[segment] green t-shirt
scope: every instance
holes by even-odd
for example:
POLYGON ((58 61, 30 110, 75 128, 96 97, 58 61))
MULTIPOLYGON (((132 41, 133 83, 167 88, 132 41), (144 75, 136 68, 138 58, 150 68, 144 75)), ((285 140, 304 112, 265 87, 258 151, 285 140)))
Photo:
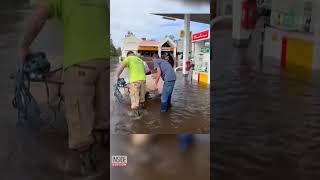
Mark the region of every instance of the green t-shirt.
POLYGON ((90 60, 99 58, 107 59, 109 56, 109 44, 110 40, 109 35, 109 10, 106 0, 39 0, 39 3, 49 9, 49 18, 58 18, 63 25, 64 41, 64 68, 67 68, 73 65, 84 63, 90 60))
POLYGON ((143 60, 142 60, 136 56, 130 56, 126 58, 122 63, 123 64, 127 67, 129 68, 130 83, 142 80, 146 80, 145 70, 145 66, 144 65, 143 60))

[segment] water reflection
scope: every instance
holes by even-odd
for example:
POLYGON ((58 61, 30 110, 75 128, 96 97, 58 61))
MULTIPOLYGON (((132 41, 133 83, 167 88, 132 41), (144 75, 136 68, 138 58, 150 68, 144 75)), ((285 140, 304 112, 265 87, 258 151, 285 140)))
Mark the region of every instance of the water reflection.
POLYGON ((130 179, 135 180, 148 180, 152 179, 157 180, 173 180, 178 179, 191 180, 198 179, 209 180, 210 171, 209 170, 210 163, 209 156, 210 156, 209 149, 209 135, 194 135, 194 143, 185 151, 182 150, 179 145, 179 139, 174 135, 153 135, 137 134, 135 135, 125 135, 127 136, 115 135, 111 135, 111 148, 110 155, 126 155, 128 159, 128 163, 127 167, 111 167, 111 179, 114 180, 130 179))

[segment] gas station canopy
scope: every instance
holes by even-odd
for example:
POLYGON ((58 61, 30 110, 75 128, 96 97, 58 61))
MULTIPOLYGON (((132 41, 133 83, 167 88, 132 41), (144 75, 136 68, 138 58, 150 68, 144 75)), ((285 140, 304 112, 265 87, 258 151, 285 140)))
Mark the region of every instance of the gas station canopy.
MULTIPOLYGON (((153 15, 163 16, 163 19, 174 20, 179 19, 184 21, 183 38, 183 49, 182 68, 182 72, 183 76, 187 77, 188 73, 187 68, 187 62, 191 63, 190 62, 190 49, 189 49, 191 41, 190 30, 190 22, 195 22, 207 24, 210 24, 211 17, 210 14, 159 14, 153 13, 153 15)), ((202 60, 198 62, 199 68, 199 74, 195 76, 201 75, 206 78, 200 78, 202 82, 210 83, 210 75, 209 77, 210 70, 210 53, 203 52, 198 56, 199 53, 196 53, 196 55, 193 59, 200 59, 202 60), (206 62, 204 64, 203 62, 205 58, 206 62), (205 68, 202 68, 203 64, 205 68)), ((194 34, 195 35, 199 37, 202 37, 197 39, 197 44, 196 42, 194 48, 195 46, 194 52, 195 54, 195 51, 200 52, 201 49, 205 48, 207 42, 203 41, 204 37, 207 37, 206 41, 210 41, 209 38, 209 30, 206 31, 194 34), (200 42, 201 38, 203 40, 200 42)))
MULTIPOLYGON (((195 22, 207 24, 210 24, 210 14, 190 14, 190 21, 195 22)), ((172 19, 172 20, 177 19, 184 20, 184 14, 162 14, 152 13, 155 15, 162 16, 163 18, 172 19)))

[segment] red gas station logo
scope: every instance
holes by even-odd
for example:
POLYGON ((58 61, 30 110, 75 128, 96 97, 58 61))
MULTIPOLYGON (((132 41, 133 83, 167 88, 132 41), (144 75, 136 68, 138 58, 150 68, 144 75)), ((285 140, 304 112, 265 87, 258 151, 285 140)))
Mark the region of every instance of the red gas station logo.
POLYGON ((194 41, 208 38, 209 36, 209 30, 205 30, 207 31, 200 32, 192 35, 192 40, 194 41))

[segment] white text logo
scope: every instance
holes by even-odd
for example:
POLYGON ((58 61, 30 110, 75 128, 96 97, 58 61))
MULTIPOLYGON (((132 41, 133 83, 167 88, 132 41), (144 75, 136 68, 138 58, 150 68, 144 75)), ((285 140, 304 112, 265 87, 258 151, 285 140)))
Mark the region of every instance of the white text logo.
POLYGON ((121 166, 122 167, 127 166, 127 156, 112 156, 112 166, 117 167, 121 166))

